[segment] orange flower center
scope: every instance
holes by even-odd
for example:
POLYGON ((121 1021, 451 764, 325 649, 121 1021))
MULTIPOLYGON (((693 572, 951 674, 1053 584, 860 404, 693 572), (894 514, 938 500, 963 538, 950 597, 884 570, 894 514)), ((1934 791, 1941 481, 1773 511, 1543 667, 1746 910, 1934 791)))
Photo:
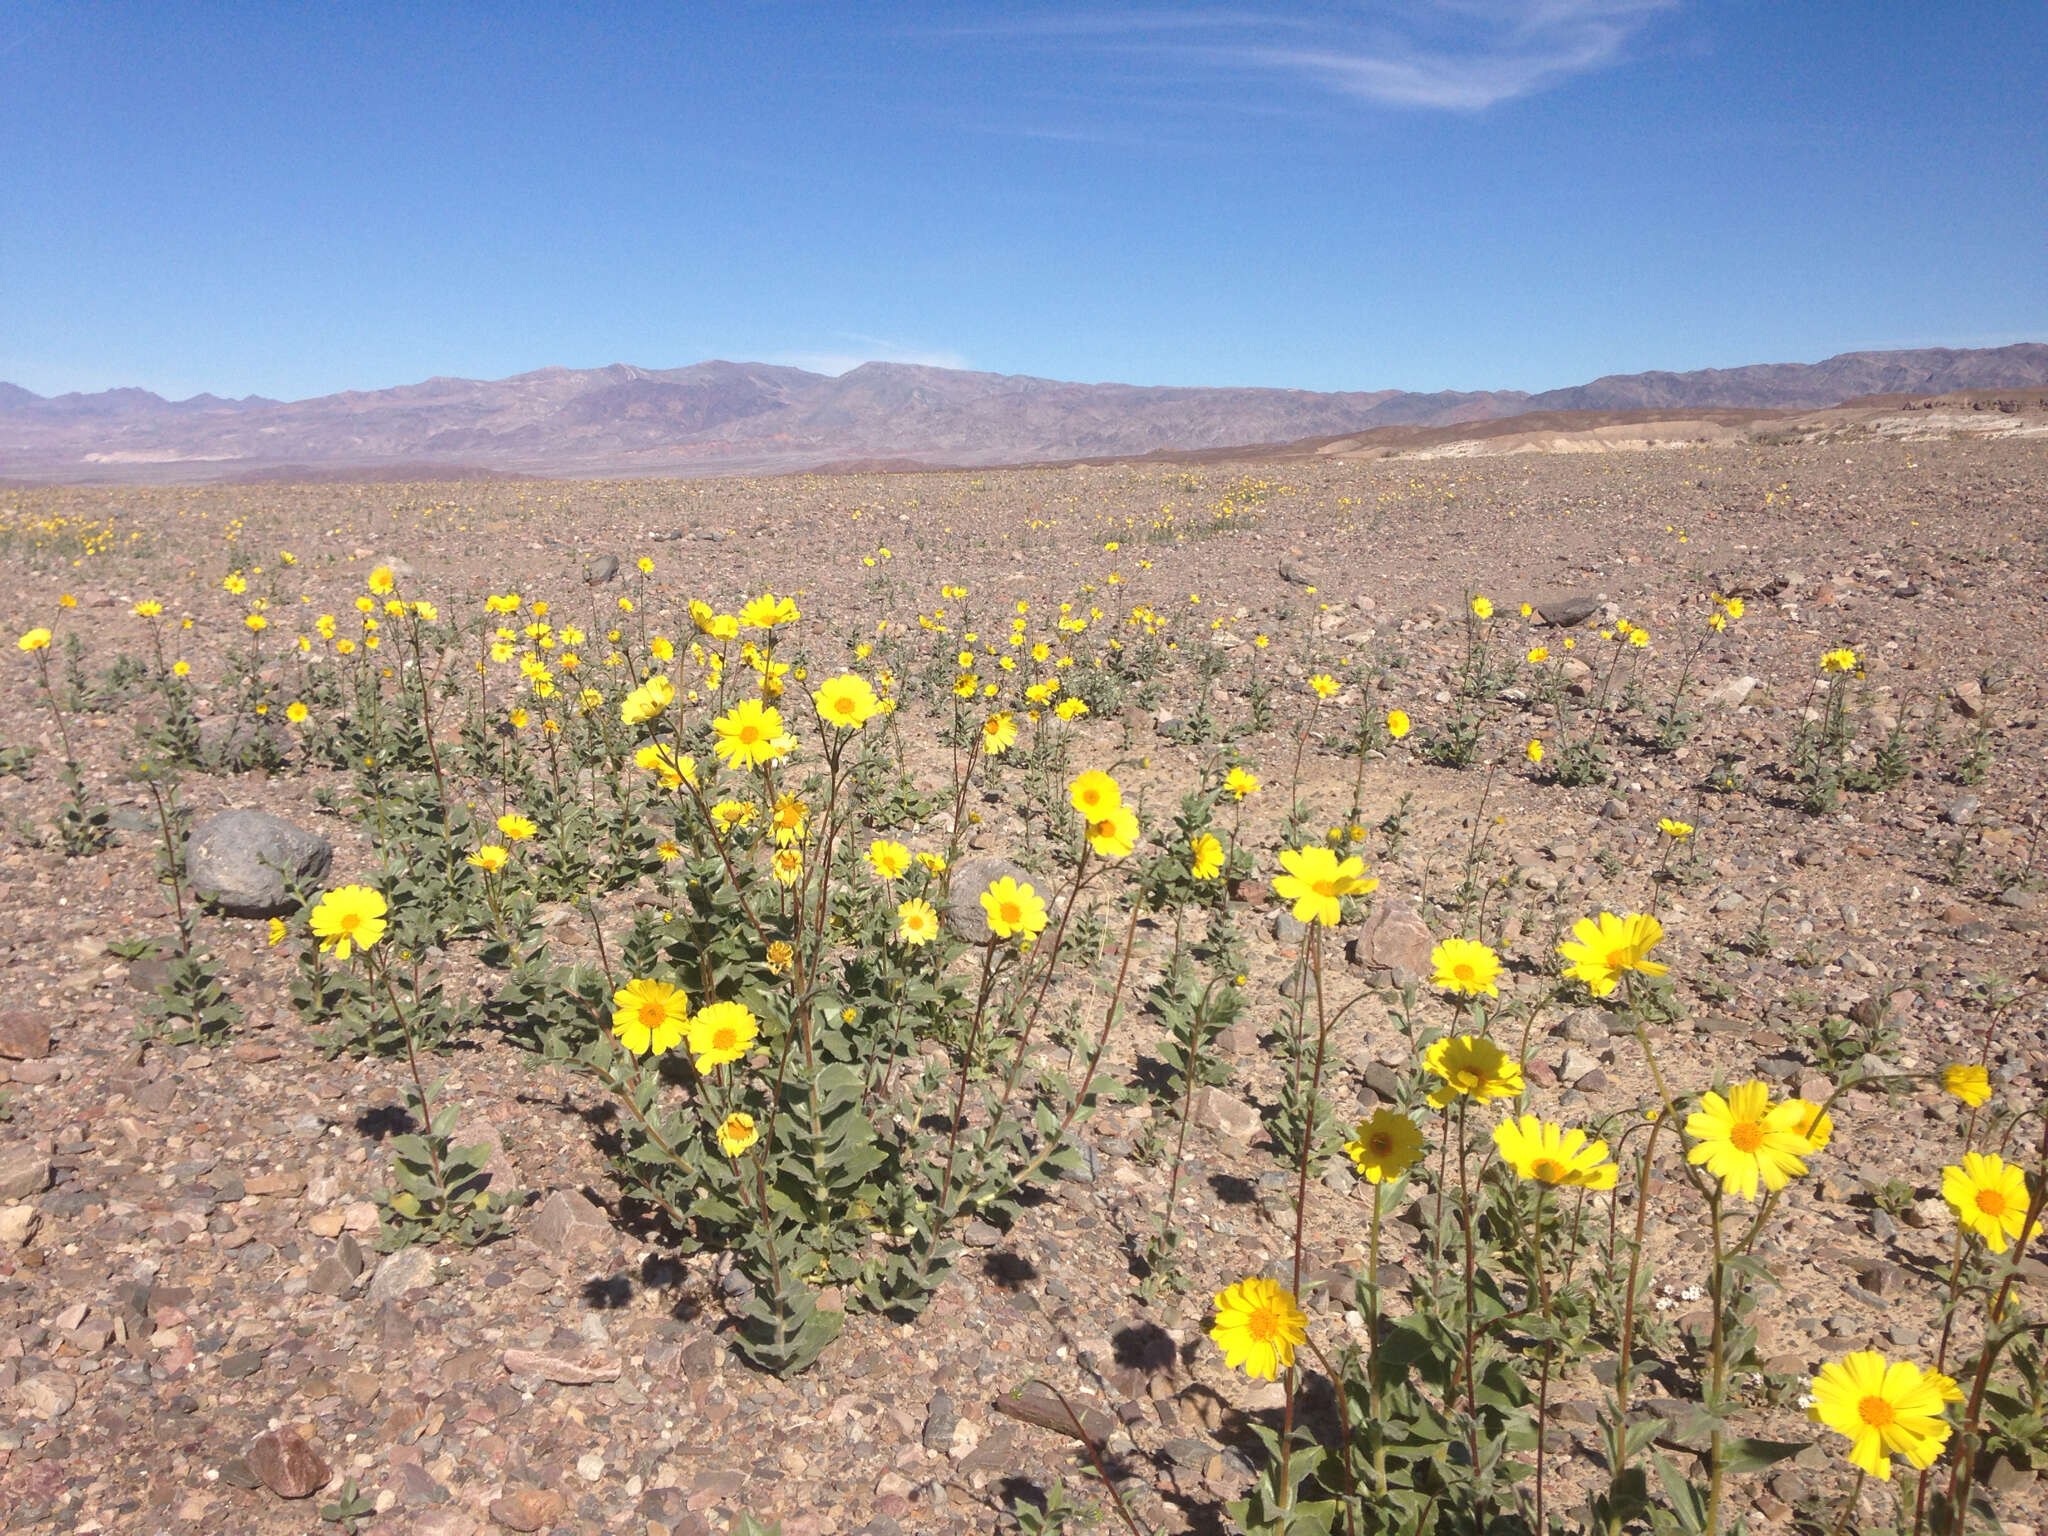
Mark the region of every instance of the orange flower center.
POLYGON ((999 903, 1001 920, 1007 926, 1016 926, 1022 924, 1023 912, 1020 904, 1014 902, 1007 901, 999 903))
POLYGON ((729 1025, 718 1026, 712 1038, 713 1049, 720 1051, 736 1049, 738 1042, 738 1031, 729 1025))
POLYGON ((661 1003, 653 1001, 642 1001, 638 1011, 638 1018, 642 1027, 651 1031, 658 1030, 664 1022, 666 1010, 661 1003))
POLYGON ((759 727, 751 723, 740 725, 737 735, 738 739, 742 744, 751 745, 759 739, 760 735, 759 727))
POLYGON ((1452 974, 1461 983, 1468 984, 1474 981, 1477 973, 1476 967, 1468 961, 1461 961, 1453 966, 1452 974))
POLYGON ((345 911, 339 915, 338 922, 339 927, 346 933, 353 933, 360 927, 362 920, 362 914, 354 911, 345 911))
POLYGON ((1482 1080, 1480 1074, 1470 1069, 1461 1069, 1453 1074, 1451 1081, 1459 1088, 1467 1092, 1472 1092, 1480 1086, 1482 1080))
POLYGON ((1280 1321, 1276 1313, 1268 1309, 1261 1309, 1248 1313, 1246 1321, 1246 1329, 1253 1339, 1262 1344, 1271 1344, 1281 1335, 1280 1321))
POLYGON ((1614 971, 1620 971, 1628 968, 1630 960, 1630 951, 1625 948, 1610 951, 1604 959, 1604 968, 1614 971))
POLYGON ((2001 1217, 2007 1212, 2008 1202, 2004 1192, 1994 1189, 1983 1189, 1978 1191, 1975 1197, 1977 1207, 1982 1214, 1992 1217, 2001 1217))
POLYGON ((1754 1154, 1763 1144, 1764 1134, 1761 1124, 1754 1121, 1740 1121, 1731 1126, 1728 1139, 1739 1152, 1754 1154))
POLYGON ((1544 1182, 1556 1182, 1566 1174, 1567 1170, 1563 1164, 1551 1158, 1539 1157, 1532 1163, 1531 1172, 1533 1177, 1544 1182))
POLYGON ((1393 1149, 1393 1144, 1391 1136, 1385 1133, 1378 1133, 1369 1138, 1368 1149, 1375 1157, 1384 1158, 1390 1155, 1393 1149))
POLYGON ((841 696, 833 701, 831 706, 836 713, 845 716, 849 716, 854 713, 855 703, 851 696, 841 696))
POLYGON ((1892 1425, 1896 1419, 1896 1413, 1892 1405, 1880 1396, 1873 1395, 1862 1398, 1857 1405, 1858 1416, 1867 1427, 1880 1430, 1892 1425))

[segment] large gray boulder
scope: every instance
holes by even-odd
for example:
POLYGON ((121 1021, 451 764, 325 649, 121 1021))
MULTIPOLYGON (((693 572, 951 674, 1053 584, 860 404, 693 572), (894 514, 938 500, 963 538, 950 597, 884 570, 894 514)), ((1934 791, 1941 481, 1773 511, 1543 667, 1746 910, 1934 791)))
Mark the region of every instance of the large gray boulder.
POLYGON ((207 819, 193 831, 186 847, 187 878, 195 893, 237 916, 281 916, 296 908, 288 886, 293 883, 316 884, 327 874, 333 850, 326 838, 269 813, 247 809, 222 812, 207 819))

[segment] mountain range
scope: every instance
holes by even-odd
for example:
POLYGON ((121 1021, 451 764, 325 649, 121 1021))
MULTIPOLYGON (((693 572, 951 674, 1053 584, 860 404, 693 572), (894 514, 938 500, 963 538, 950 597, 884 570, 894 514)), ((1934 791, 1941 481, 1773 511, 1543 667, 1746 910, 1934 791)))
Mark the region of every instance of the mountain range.
POLYGON ((835 377, 782 366, 712 361, 675 369, 550 367, 492 382, 442 377, 411 385, 292 401, 200 395, 174 402, 136 387, 46 398, 0 381, 0 478, 37 481, 165 481, 369 473, 445 475, 457 470, 583 476, 746 474, 873 466, 956 467, 1114 457, 1280 443, 1391 426, 1435 427, 1554 411, 1824 408, 1856 397, 2048 386, 2048 344, 2024 343, 1996 348, 1850 352, 1818 362, 1610 376, 1554 391, 1343 392, 1090 384, 892 363, 867 363, 835 377))

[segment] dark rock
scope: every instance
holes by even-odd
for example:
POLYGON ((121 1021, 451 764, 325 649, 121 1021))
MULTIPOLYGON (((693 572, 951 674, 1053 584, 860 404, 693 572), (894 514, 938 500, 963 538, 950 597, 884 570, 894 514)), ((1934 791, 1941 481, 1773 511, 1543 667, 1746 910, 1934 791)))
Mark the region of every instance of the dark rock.
POLYGON ((296 1499, 308 1497, 326 1485, 332 1474, 329 1466, 293 1427, 287 1426, 258 1435, 244 1454, 248 1464, 264 1485, 283 1498, 296 1499))
POLYGON ((214 815, 194 829, 186 848, 188 878, 195 893, 237 916, 282 915, 296 908, 287 882, 316 883, 327 874, 333 851, 326 837, 304 831, 282 818, 255 810, 235 810, 214 815))
POLYGON ((922 1434, 922 1443, 926 1449, 943 1452, 950 1450, 955 1429, 959 1421, 957 1409, 949 1395, 942 1390, 933 1395, 929 1402, 922 1434))
POLYGON ((620 569, 620 562, 617 556, 612 554, 603 554, 594 558, 586 564, 583 577, 586 584, 594 587, 609 583, 617 577, 620 569))
POLYGON ((1586 623, 1602 610, 1602 600, 1598 595, 1587 593, 1579 593, 1542 599, 1535 603, 1535 616, 1541 624, 1553 627, 1570 627, 1586 623))

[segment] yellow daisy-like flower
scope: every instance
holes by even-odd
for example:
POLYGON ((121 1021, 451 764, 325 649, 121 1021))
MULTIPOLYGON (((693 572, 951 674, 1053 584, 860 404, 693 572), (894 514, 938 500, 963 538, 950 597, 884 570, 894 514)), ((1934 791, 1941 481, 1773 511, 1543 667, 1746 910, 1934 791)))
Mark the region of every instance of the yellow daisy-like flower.
POLYGON ((332 951, 337 960, 347 961, 355 947, 368 951, 382 938, 386 928, 387 903, 380 893, 368 887, 352 884, 326 892, 310 914, 310 927, 324 951, 332 951))
POLYGON ((148 599, 137 602, 130 611, 136 616, 146 618, 152 618, 160 616, 163 611, 162 604, 156 600, 148 599))
POLYGON ((721 1122, 716 1133, 720 1148, 728 1157, 737 1158, 753 1146, 759 1139, 759 1131, 753 1116, 743 1111, 734 1111, 721 1122))
POLYGON ((1259 791, 1262 783, 1256 775, 1241 767, 1234 767, 1229 770, 1224 782, 1224 788, 1236 801, 1241 802, 1249 796, 1259 791))
POLYGON ((656 844, 655 852, 659 860, 664 863, 674 862, 682 856, 682 847, 672 839, 665 839, 656 844))
POLYGON ((1071 722, 1089 713, 1088 705, 1082 700, 1076 697, 1067 697, 1055 706, 1054 713, 1061 720, 1071 722))
POLYGON ((926 851, 920 851, 915 855, 918 865, 934 876, 944 874, 947 868, 947 861, 942 855, 926 851))
POLYGON ((368 578, 367 585, 370 592, 379 596, 389 596, 395 589, 395 574, 389 566, 380 565, 374 568, 368 578))
POLYGON ((1759 1079, 1732 1088, 1726 1097, 1710 1090, 1702 1095, 1701 1109, 1688 1115, 1684 1133, 1695 1141, 1687 1160, 1721 1181, 1724 1192, 1754 1201, 1760 1184, 1773 1193, 1808 1171, 1804 1159, 1816 1149, 1805 1133, 1809 1107, 1795 1100, 1773 1106, 1769 1101, 1767 1084, 1759 1079))
POLYGON ((788 974, 793 967, 795 955, 793 946, 786 941, 778 939, 769 943, 765 953, 765 963, 772 972, 779 975, 788 974))
POLYGON ((1798 1108, 1799 1115, 1794 1127, 1806 1141, 1811 1152, 1823 1151, 1831 1141, 1834 1127, 1832 1117, 1824 1113, 1822 1105, 1802 1098, 1794 1097, 1785 1102, 1798 1108))
POLYGON ((933 941, 939 933, 939 917, 931 903, 920 898, 912 898, 901 902, 897 912, 898 922, 896 932, 899 941, 911 947, 920 947, 933 941))
POLYGON ((784 848, 792 846, 801 840, 807 828, 809 809, 807 804, 791 794, 784 793, 775 800, 771 813, 771 827, 775 843, 784 848))
POLYGON ((1087 823, 1087 836, 1090 847, 1098 855, 1107 858, 1123 858, 1130 854, 1139 835, 1139 825, 1135 812, 1119 804, 1100 818, 1087 823))
POLYGON ((1199 833, 1192 838, 1190 844, 1190 872, 1194 879, 1209 880, 1217 878, 1222 872, 1224 865, 1224 849, 1219 839, 1208 833, 1199 833))
POLYGON ((1944 1090, 1972 1109, 1980 1107, 1991 1098, 1992 1089, 1987 1070, 1982 1065, 1952 1064, 1944 1067, 1941 1076, 1941 1084, 1944 1090))
POLYGON ((821 718, 839 730, 857 730, 884 709, 867 680, 849 672, 829 680, 812 694, 813 701, 821 718))
POLYGON ((981 730, 982 748, 987 756, 998 756, 1015 744, 1018 732, 1011 711, 997 711, 985 720, 981 730))
POLYGON ((1224 1353, 1227 1365, 1257 1379, 1272 1380, 1293 1364, 1295 1348, 1306 1341, 1306 1318, 1292 1293, 1271 1278, 1253 1277, 1235 1283, 1214 1296, 1215 1318, 1208 1332, 1224 1353))
POLYGON ((273 948, 288 936, 288 927, 281 919, 274 917, 269 919, 267 933, 267 944, 273 948))
POLYGON ((1526 659, 1529 664, 1539 665, 1548 661, 1550 654, 1547 647, 1539 646, 1530 649, 1526 654, 1526 659))
POLYGON ((893 881, 908 873, 913 857, 904 843, 886 839, 878 839, 871 842, 866 855, 867 862, 877 877, 885 881, 893 881))
POLYGON ((1408 1115, 1382 1107, 1355 1126, 1352 1137, 1343 1146, 1359 1176, 1374 1184, 1396 1180, 1421 1158, 1424 1142, 1420 1128, 1408 1115))
POLYGON ((533 839, 537 833, 537 826, 532 820, 516 813, 508 813, 497 818, 495 824, 500 833, 510 841, 516 842, 533 839))
POLYGON ((636 766, 651 774, 663 789, 675 790, 685 784, 697 786, 698 778, 694 758, 686 754, 678 754, 671 745, 649 744, 641 747, 635 752, 634 759, 636 766))
POLYGON ((1695 829, 1691 824, 1680 820, 1667 817, 1659 819, 1658 830, 1675 841, 1682 841, 1690 837, 1695 829))
POLYGON ((739 626, 767 630, 797 622, 800 614, 793 599, 785 597, 778 599, 771 591, 747 602, 738 615, 739 626))
POLYGON ((752 820, 757 809, 753 803, 734 799, 724 799, 713 806, 711 812, 712 817, 722 830, 729 833, 752 820))
POLYGON ((660 716, 675 702, 675 689, 669 679, 661 674, 652 674, 639 686, 629 691, 621 701, 620 710, 622 721, 627 724, 640 724, 660 716))
POLYGON ((1845 674, 1855 670, 1858 663, 1856 653, 1851 649, 1846 647, 1832 650, 1822 655, 1821 664, 1823 670, 1830 673, 1845 674))
POLYGON ((1293 903, 1292 914, 1297 921, 1332 927, 1341 920, 1341 897, 1348 894, 1365 894, 1377 888, 1377 879, 1365 877, 1363 861, 1355 856, 1339 860, 1335 852, 1326 846, 1314 845, 1282 851, 1279 857, 1285 873, 1274 878, 1273 889, 1278 896, 1293 903))
POLYGON ((466 858, 466 862, 488 873, 497 873, 505 867, 509 859, 509 851, 505 846, 494 844, 484 844, 466 858))
POLYGON ((775 852, 770 861, 771 875, 783 887, 794 887, 801 877, 804 865, 802 853, 794 847, 781 847, 775 852))
POLYGON ((754 698, 740 700, 727 714, 713 720, 716 735, 715 750, 728 766, 737 769, 756 767, 776 762, 793 750, 796 743, 785 732, 779 710, 754 698))
POLYGON ((2024 1170, 1996 1155, 1965 1153, 1961 1166, 1950 1165, 1943 1170, 1942 1196, 1955 1211, 1962 1228, 1982 1238, 1993 1254, 2005 1253, 2010 1239, 2018 1238, 2024 1226, 2029 1199, 2024 1170))
POLYGON ((1891 1478, 1891 1455, 1903 1454, 1915 1469, 1929 1468, 1945 1447, 1952 1428, 1943 1416, 1946 1404, 1963 1400, 1954 1380, 1906 1361, 1890 1362, 1878 1351, 1856 1351, 1825 1365, 1810 1383, 1809 1419, 1850 1438, 1849 1462, 1883 1481, 1891 1478))
POLYGON ((1328 673, 1319 673, 1311 676, 1308 681, 1311 688, 1319 699, 1327 700, 1335 696, 1340 690, 1341 685, 1328 673))
POLYGON ((1438 1040, 1424 1053, 1424 1067, 1443 1080, 1440 1088, 1430 1094, 1427 1101, 1434 1107, 1442 1109, 1462 1095, 1481 1103, 1494 1098, 1518 1096, 1524 1089, 1522 1067, 1490 1038, 1462 1035, 1438 1040))
POLYGON ((688 1027, 689 1048, 695 1059, 695 1066, 700 1073, 708 1073, 714 1067, 742 1059, 758 1036, 758 1021, 749 1009, 734 1000, 709 1004, 690 1019, 688 1027))
POLYGON ((1494 607, 1490 599, 1483 595, 1473 597, 1471 601, 1471 612, 1477 617, 1483 620, 1492 618, 1494 611, 1494 607))
POLYGON ((1433 988, 1463 996, 1499 996, 1497 981, 1500 964, 1497 954, 1485 944, 1460 938, 1449 938, 1434 946, 1431 957, 1433 988))
POLYGON ((181 678, 188 676, 191 670, 189 662, 180 660, 173 663, 172 670, 173 674, 181 678))
POLYGON ((22 634, 17 641, 17 649, 25 653, 30 653, 47 650, 51 643, 52 633, 48 628, 37 626, 22 634))
POLYGON ((293 724, 303 724, 309 717, 310 712, 307 705, 300 701, 295 700, 288 704, 285 710, 286 719, 293 724))
POLYGON ((1044 904, 1031 884, 1005 875, 992 882, 979 898, 992 934, 1000 940, 1015 937, 1033 938, 1045 928, 1048 920, 1044 904))
POLYGON ((1409 734, 1412 728, 1411 719, 1405 711, 1396 709, 1388 712, 1385 723, 1390 737, 1395 740, 1401 740, 1409 734))
POLYGON ((1100 770, 1088 770, 1079 775, 1069 786, 1070 805, 1086 820, 1092 823, 1122 806, 1120 785, 1113 776, 1100 770))
POLYGON ((688 1016, 687 997, 681 988, 655 979, 635 978, 614 993, 613 1033, 634 1055, 662 1055, 682 1040, 688 1016))
POLYGON ((1656 917, 1643 914, 1617 915, 1602 910, 1595 919, 1580 919, 1572 927, 1576 942, 1568 941, 1558 946, 1558 953, 1569 962, 1564 974, 1582 980, 1596 997, 1611 995, 1623 973, 1633 971, 1649 976, 1663 976, 1669 968, 1646 957, 1664 933, 1656 917))
POLYGON ((1557 1123, 1544 1121, 1532 1113, 1506 1120, 1493 1131, 1493 1140, 1503 1159, 1523 1178, 1547 1184, 1603 1190, 1616 1186, 1618 1167, 1608 1159, 1605 1140, 1588 1141, 1585 1132, 1576 1128, 1567 1131, 1557 1123))

